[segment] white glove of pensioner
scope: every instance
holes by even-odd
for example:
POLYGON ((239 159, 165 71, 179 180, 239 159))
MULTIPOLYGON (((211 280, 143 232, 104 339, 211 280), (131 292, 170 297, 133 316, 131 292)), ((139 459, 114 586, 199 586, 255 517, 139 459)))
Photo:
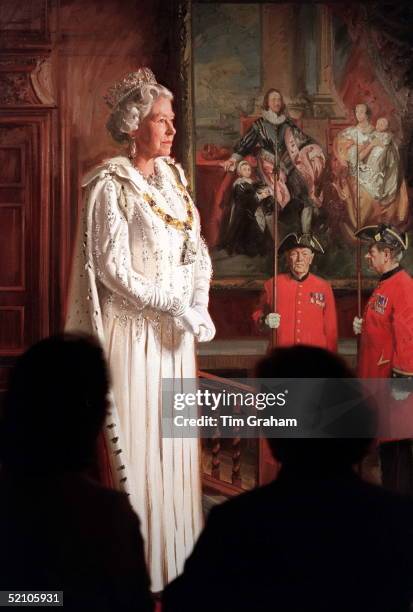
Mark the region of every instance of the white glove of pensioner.
POLYGON ((412 380, 410 376, 406 377, 400 377, 396 376, 392 378, 391 385, 391 394, 393 398, 398 401, 404 400, 408 398, 411 392, 412 388, 412 380))
POLYGON ((280 325, 281 315, 278 313, 269 313, 265 318, 265 324, 272 329, 278 329, 280 325))
POLYGON ((363 318, 362 318, 355 316, 353 320, 353 331, 355 335, 358 335, 362 333, 363 318))
POLYGON ((391 394, 393 398, 397 401, 402 401, 408 398, 410 394, 409 391, 398 389, 394 387, 392 387, 391 394))

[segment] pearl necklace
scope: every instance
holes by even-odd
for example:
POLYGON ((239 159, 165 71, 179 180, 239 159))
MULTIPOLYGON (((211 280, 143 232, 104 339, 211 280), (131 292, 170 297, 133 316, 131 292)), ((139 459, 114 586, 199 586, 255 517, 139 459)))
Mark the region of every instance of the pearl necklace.
POLYGON ((161 191, 164 186, 164 181, 162 175, 157 171, 156 166, 154 173, 147 175, 145 175, 137 166, 133 166, 140 175, 144 181, 148 183, 151 186, 161 191))

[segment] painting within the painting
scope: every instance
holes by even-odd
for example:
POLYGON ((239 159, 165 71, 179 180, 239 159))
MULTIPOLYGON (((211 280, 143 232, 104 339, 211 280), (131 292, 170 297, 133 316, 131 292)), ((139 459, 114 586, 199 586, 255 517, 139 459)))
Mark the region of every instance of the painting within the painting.
POLYGON ((231 4, 194 2, 193 7, 193 56, 197 199, 204 222, 204 231, 213 256, 215 277, 264 277, 272 274, 274 246, 274 222, 280 239, 291 231, 316 233, 327 253, 315 266, 321 274, 332 279, 354 279, 357 242, 353 234, 359 226, 386 222, 407 230, 409 225, 409 200, 404 168, 405 142, 403 91, 395 89, 378 57, 377 45, 373 45, 374 31, 365 32, 347 7, 316 4, 231 4))

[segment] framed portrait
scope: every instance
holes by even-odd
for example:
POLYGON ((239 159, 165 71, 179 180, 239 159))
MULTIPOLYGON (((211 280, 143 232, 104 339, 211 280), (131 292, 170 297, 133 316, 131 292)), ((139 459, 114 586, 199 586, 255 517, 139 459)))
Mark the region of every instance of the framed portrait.
MULTIPOLYGON (((364 263, 359 241, 353 236, 358 227, 385 222, 409 231, 411 178, 409 171, 412 126, 409 116, 411 102, 403 78, 403 41, 395 42, 394 32, 383 33, 384 8, 353 3, 213 2, 195 0, 181 3, 181 73, 184 83, 183 110, 187 126, 186 166, 190 169, 204 233, 214 262, 215 284, 224 283, 240 286, 255 284, 273 274, 274 245, 290 232, 310 232, 316 235, 326 251, 314 264, 314 271, 329 279, 336 288, 355 289, 357 275, 362 276, 366 287, 371 283, 370 273, 364 263)), ((407 268, 412 269, 413 258, 409 250, 405 260, 407 268)))

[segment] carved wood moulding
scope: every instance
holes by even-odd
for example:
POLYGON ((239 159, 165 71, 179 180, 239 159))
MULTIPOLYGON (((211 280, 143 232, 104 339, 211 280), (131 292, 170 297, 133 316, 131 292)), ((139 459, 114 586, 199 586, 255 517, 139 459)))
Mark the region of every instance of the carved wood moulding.
POLYGON ((46 57, 20 56, 4 56, 0 58, 0 106, 36 106, 40 105, 51 106, 56 106, 51 63, 50 58, 46 57))
MULTIPOLYGON (((212 279, 211 287, 215 291, 223 291, 237 289, 249 291, 261 291, 267 278, 229 277, 228 278, 212 279)), ((347 278, 349 279, 330 279, 330 282, 334 290, 343 291, 355 291, 357 287, 357 279, 347 278)), ((362 281, 362 291, 370 291, 377 285, 377 279, 371 278, 364 278, 362 281)))
POLYGON ((0 73, 0 105, 29 105, 38 103, 34 94, 30 81, 30 75, 25 72, 0 73))
POLYGON ((50 46, 50 37, 48 23, 48 18, 49 4, 48 0, 32 0, 24 2, 13 0, 1 0, 0 5, 0 29, 1 33, 0 42, 0 47, 4 49, 23 50, 29 48, 43 48, 50 46))
POLYGON ((48 23, 49 11, 48 0, 32 0, 25 2, 17 2, 13 0, 0 0, 0 106, 6 107, 15 106, 23 106, 54 105, 54 99, 49 56, 50 52, 50 44, 48 23))

